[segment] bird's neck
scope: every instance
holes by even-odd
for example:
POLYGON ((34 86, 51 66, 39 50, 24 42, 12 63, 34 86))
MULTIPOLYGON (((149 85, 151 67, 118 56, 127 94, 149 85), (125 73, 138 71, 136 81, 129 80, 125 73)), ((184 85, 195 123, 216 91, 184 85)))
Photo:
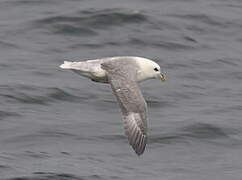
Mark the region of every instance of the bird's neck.
POLYGON ((140 82, 150 79, 153 79, 148 72, 148 66, 146 65, 146 61, 138 61, 140 60, 136 61, 139 67, 137 73, 137 81, 140 82))
POLYGON ((145 73, 141 71, 138 71, 137 76, 137 80, 138 82, 142 82, 149 79, 152 79, 154 77, 150 77, 145 73))

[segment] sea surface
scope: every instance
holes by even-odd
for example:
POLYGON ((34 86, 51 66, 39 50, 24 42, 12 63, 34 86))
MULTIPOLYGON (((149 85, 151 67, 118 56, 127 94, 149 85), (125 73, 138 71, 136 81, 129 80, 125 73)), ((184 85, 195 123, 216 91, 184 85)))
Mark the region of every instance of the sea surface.
POLYGON ((120 1, 108 0, 0 0, 0 180, 121 180, 125 179, 142 180, 242 180, 242 0, 124 0, 120 1), (140 56, 155 60, 161 67, 167 76, 167 81, 150 80, 140 84, 149 109, 149 138, 145 153, 139 158, 130 147, 125 136, 119 108, 108 84, 99 84, 79 76, 70 71, 60 69, 59 65, 65 60, 77 61, 121 55, 140 56))

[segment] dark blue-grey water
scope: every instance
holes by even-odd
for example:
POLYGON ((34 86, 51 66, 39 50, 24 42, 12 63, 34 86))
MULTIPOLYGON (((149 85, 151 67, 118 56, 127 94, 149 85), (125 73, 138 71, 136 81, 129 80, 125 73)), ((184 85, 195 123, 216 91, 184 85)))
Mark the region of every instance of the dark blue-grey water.
POLYGON ((120 1, 100 0, 0 0, 0 180, 89 180, 120 179, 179 180, 242 180, 242 9, 242 0, 126 0, 120 1), (149 139, 146 151, 141 157, 137 157, 126 141, 119 109, 108 85, 98 84, 70 72, 59 69, 59 65, 65 60, 81 60, 120 55, 142 56, 153 59, 159 63, 168 76, 168 81, 161 83, 156 80, 145 81, 141 86, 149 107, 149 139))

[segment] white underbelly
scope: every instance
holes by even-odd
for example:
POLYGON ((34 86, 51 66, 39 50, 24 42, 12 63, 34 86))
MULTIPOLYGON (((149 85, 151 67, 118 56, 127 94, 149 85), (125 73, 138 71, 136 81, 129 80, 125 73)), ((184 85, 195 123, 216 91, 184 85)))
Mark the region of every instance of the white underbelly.
POLYGON ((73 70, 73 71, 81 76, 86 77, 96 82, 104 83, 108 83, 108 78, 107 78, 105 70, 104 70, 100 68, 101 69, 95 69, 95 71, 86 72, 78 70, 73 70))

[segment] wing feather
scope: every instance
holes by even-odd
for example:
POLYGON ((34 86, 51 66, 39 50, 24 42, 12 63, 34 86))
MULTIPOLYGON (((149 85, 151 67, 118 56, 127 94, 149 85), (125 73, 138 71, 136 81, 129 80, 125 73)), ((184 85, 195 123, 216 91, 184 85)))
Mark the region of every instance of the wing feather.
POLYGON ((112 90, 121 108, 123 117, 125 133, 127 135, 129 143, 135 151, 137 155, 141 155, 144 151, 146 146, 147 140, 147 106, 145 101, 140 90, 136 81, 137 68, 133 62, 121 61, 117 62, 117 59, 115 62, 109 61, 111 62, 106 62, 102 64, 102 69, 106 70, 109 81, 111 85, 112 90))

